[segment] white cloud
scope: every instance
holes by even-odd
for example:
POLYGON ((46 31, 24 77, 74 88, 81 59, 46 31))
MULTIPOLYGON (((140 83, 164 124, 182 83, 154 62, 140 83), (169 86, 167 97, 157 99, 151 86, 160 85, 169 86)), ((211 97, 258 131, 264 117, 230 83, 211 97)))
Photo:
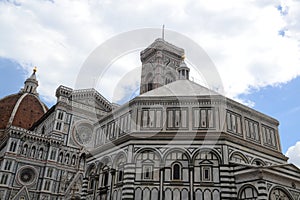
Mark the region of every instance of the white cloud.
POLYGON ((299 141, 293 146, 289 147, 286 153, 286 156, 289 157, 288 163, 289 162, 294 164, 300 168, 300 141, 299 141))
MULTIPOLYGON (((19 0, 17 5, 0 1, 0 25, 1 29, 0 42, 0 56, 13 59, 21 63, 30 73, 32 65, 37 65, 39 69, 38 74, 40 82, 39 93, 54 102, 54 91, 61 84, 73 87, 80 68, 84 61, 93 50, 104 41, 121 32, 144 27, 160 27, 163 23, 168 28, 183 34, 191 38, 204 48, 215 64, 221 76, 227 96, 247 103, 247 101, 238 98, 238 94, 247 93, 252 88, 258 89, 268 85, 276 85, 287 82, 300 74, 300 54, 299 50, 300 30, 299 20, 300 14, 300 2, 295 0, 284 1, 258 0, 239 1, 235 0, 225 1, 220 0, 206 1, 189 0, 161 1, 134 0, 129 3, 121 0, 89 1, 73 1, 69 0, 49 1, 31 1, 19 0), (279 5, 283 6, 281 12, 277 9, 279 5), (280 35, 278 31, 284 31, 284 36, 280 35)), ((128 88, 136 88, 136 79, 129 79, 132 81, 123 81, 126 74, 135 68, 140 66, 138 57, 129 56, 116 62, 109 72, 108 77, 104 77, 97 86, 100 91, 111 99, 119 100, 128 94, 128 88), (112 87, 122 84, 125 89, 113 94, 112 87), (116 84, 109 84, 110 81, 116 84)), ((160 36, 154 35, 153 40, 160 36)))

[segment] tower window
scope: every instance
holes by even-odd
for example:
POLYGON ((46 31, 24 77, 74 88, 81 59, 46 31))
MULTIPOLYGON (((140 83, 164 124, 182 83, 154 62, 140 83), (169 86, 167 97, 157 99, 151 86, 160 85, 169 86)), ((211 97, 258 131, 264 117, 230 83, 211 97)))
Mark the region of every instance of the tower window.
POLYGON ((103 186, 107 186, 108 185, 108 181, 109 175, 108 171, 105 171, 103 174, 103 186))
POLYGON ((7 174, 3 174, 1 179, 0 184, 7 184, 8 176, 7 174))
POLYGON ((143 179, 146 180, 153 179, 153 172, 152 174, 153 170, 153 166, 151 165, 144 165, 143 168, 143 179))
POLYGON ((36 151, 36 147, 34 145, 31 150, 31 157, 34 158, 35 156, 36 151))
POLYGON ((57 117, 57 119, 62 120, 63 120, 64 114, 62 111, 59 111, 57 117))
POLYGON ((9 151, 14 152, 15 152, 17 143, 14 141, 12 141, 10 147, 9 151))
POLYGON ((22 154, 25 155, 27 154, 28 146, 26 143, 23 148, 22 154))
POLYGON ((173 165, 173 180, 179 180, 180 179, 181 171, 181 166, 180 165, 176 163, 176 164, 173 165))
POLYGON ((56 151, 54 150, 52 150, 51 153, 50 158, 51 160, 55 160, 56 155, 56 151))
POLYGON ((47 173, 47 177, 51 178, 53 173, 53 169, 51 168, 49 168, 47 173))
POLYGON ((45 134, 45 126, 43 126, 41 132, 42 135, 45 134))
POLYGON ((50 181, 46 181, 44 186, 44 190, 45 190, 49 191, 50 187, 50 183, 51 185, 50 181))
POLYGON ((123 169, 119 169, 118 176, 118 182, 122 182, 123 180, 123 169))
POLYGON ((61 124, 62 126, 61 122, 57 122, 56 125, 56 130, 61 130, 61 124))
POLYGON ((147 85, 148 91, 152 90, 153 88, 153 83, 148 83, 147 85))
POLYGON ((5 167, 4 170, 10 170, 12 162, 13 161, 6 161, 5 167))

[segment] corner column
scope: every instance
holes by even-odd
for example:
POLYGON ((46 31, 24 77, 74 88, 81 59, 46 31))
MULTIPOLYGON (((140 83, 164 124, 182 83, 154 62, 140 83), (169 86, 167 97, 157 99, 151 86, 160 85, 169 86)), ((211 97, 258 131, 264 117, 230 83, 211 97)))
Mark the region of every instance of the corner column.
POLYGON ((133 145, 129 145, 128 148, 127 162, 124 166, 124 176, 123 183, 124 183, 122 191, 122 200, 133 200, 134 198, 134 190, 135 172, 135 163, 133 163, 133 145))

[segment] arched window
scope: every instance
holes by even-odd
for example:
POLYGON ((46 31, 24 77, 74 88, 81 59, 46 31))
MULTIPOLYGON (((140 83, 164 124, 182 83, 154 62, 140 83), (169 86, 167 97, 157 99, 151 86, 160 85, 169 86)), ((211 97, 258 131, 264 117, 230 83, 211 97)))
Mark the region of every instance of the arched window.
POLYGON ((76 156, 74 154, 72 157, 71 164, 74 165, 76 164, 76 156))
POLYGON ((104 168, 103 166, 102 172, 103 170, 102 179, 102 186, 106 187, 107 185, 108 187, 109 173, 109 169, 106 165, 104 168))
POLYGON ((16 142, 14 141, 12 141, 10 147, 9 151, 15 152, 16 148, 16 142))
POLYGON ((43 159, 43 148, 41 147, 39 151, 39 156, 38 154, 39 159, 43 159))
POLYGON ((52 150, 51 153, 50 158, 51 160, 55 160, 56 155, 56 151, 54 150, 52 150))
POLYGON ((253 160, 252 163, 253 165, 260 166, 265 166, 266 165, 265 162, 260 159, 257 158, 253 160))
POLYGON ((61 163, 62 163, 63 159, 63 153, 61 151, 58 158, 58 162, 61 163))
POLYGON ((26 143, 23 147, 23 149, 22 154, 25 155, 27 154, 28 146, 26 143))
POLYGON ((80 157, 79 162, 79 166, 80 168, 84 168, 85 162, 85 158, 86 158, 85 154, 82 154, 80 157))
POLYGON ((65 164, 69 164, 69 155, 68 153, 65 157, 65 164))
POLYGON ((241 188, 239 194, 239 200, 256 200, 258 195, 257 192, 257 190, 252 186, 248 185, 246 186, 241 188))
POLYGON ((90 190, 94 189, 95 183, 95 179, 93 178, 90 179, 89 189, 92 189, 90 190))
POLYGON ((30 155, 33 159, 35 157, 36 149, 36 147, 34 145, 31 149, 31 155, 30 155))
POLYGON ((277 199, 280 200, 292 200, 292 198, 288 193, 288 192, 283 189, 276 187, 272 189, 269 196, 269 200, 274 200, 272 199, 277 200, 277 199))
POLYGON ((173 173, 173 180, 177 180, 181 179, 181 166, 177 163, 176 162, 173 166, 173 171, 172 169, 173 173))
POLYGON ((118 183, 121 183, 123 180, 124 171, 123 170, 123 163, 121 163, 120 165, 119 163, 118 170, 117 179, 118 183))
POLYGON ((41 132, 42 135, 46 134, 45 133, 45 126, 43 126, 41 132))
POLYGON ((152 90, 153 88, 153 83, 148 83, 147 85, 148 91, 152 90))
POLYGON ((200 183, 201 182, 218 182, 219 180, 219 158, 217 154, 213 150, 209 149, 203 149, 197 154, 196 154, 194 162, 194 182, 200 183))
POLYGON ((238 152, 235 152, 231 155, 230 160, 230 162, 236 163, 240 163, 244 164, 249 162, 248 161, 247 159, 242 153, 238 152))

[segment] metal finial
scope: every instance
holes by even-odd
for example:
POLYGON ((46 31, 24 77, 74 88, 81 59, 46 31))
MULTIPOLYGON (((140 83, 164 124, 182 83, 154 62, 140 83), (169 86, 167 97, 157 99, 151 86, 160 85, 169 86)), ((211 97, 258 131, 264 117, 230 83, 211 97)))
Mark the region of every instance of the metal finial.
POLYGON ((37 69, 36 65, 33 69, 33 72, 36 73, 37 69))

